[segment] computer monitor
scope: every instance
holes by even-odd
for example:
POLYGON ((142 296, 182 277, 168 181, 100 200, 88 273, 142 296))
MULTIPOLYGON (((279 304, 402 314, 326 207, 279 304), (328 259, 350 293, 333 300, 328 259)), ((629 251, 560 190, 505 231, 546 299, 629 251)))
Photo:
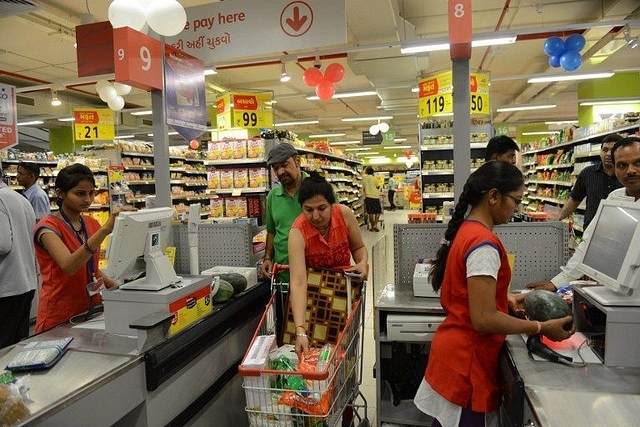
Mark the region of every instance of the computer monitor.
POLYGON ((159 290, 180 282, 171 262, 163 251, 168 244, 174 212, 172 208, 142 209, 134 212, 120 212, 116 218, 107 253, 107 266, 103 273, 122 284, 119 289, 152 290, 159 290))
POLYGON ((594 287, 584 288, 587 294, 591 295, 603 305, 640 305, 640 292, 633 292, 640 284, 640 203, 618 200, 602 200, 593 221, 594 225, 593 233, 587 245, 584 257, 578 268, 588 276, 604 285, 604 287, 594 287))

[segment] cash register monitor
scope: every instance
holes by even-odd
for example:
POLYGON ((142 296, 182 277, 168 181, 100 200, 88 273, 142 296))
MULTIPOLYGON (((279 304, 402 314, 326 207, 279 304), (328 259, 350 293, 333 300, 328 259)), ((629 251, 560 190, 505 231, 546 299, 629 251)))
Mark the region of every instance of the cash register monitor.
POLYGON ((640 284, 640 204, 629 201, 613 200, 602 200, 593 221, 594 225, 593 233, 587 245, 584 257, 578 268, 588 276, 604 285, 603 287, 586 287, 582 289, 603 305, 640 306, 640 292, 634 292, 640 284))
POLYGON ((174 212, 172 208, 142 209, 134 212, 120 212, 116 218, 107 253, 107 266, 104 273, 120 283, 119 289, 146 290, 153 291, 163 289, 180 281, 171 262, 163 250, 168 244, 174 212))

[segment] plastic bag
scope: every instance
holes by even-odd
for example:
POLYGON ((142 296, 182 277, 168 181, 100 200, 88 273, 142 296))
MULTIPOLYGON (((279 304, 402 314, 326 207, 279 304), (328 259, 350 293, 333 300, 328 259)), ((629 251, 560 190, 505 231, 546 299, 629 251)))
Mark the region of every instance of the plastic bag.
MULTIPOLYGON (((308 414, 326 416, 331 406, 331 400, 333 393, 333 383, 331 383, 325 392, 320 395, 318 400, 318 393, 314 393, 304 396, 296 392, 290 391, 285 391, 279 401, 279 403, 284 404, 299 409, 308 414)), ((302 355, 301 359, 298 365, 298 372, 315 372, 320 352, 320 348, 314 348, 302 355)))
POLYGON ((14 384, 2 384, 0 387, 0 427, 9 427, 16 424, 30 415, 30 411, 26 406, 19 390, 14 384))

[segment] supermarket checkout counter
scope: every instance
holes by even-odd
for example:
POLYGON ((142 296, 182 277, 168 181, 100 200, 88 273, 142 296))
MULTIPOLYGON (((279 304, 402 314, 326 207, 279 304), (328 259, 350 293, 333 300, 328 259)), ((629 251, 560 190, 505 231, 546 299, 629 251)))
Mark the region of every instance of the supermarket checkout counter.
MULTIPOLYGON (((519 408, 523 421, 514 420, 512 425, 504 421, 503 426, 528 425, 531 420, 536 427, 556 427, 575 425, 583 420, 592 426, 619 425, 635 425, 640 417, 640 368, 621 368, 592 363, 580 368, 544 361, 533 360, 529 355, 524 341, 520 335, 510 335, 507 339, 507 346, 513 366, 524 382, 524 405, 519 408)), ((435 316, 444 314, 437 299, 415 297, 411 288, 388 284, 379 289, 375 296, 376 328, 380 338, 377 344, 378 350, 385 341, 397 341, 414 342, 423 340, 411 329, 421 317, 432 322, 435 316), (388 319, 393 315, 394 322, 398 316, 405 316, 405 325, 397 325, 388 319), (405 327, 398 333, 395 329, 405 327), (404 337, 397 338, 404 333, 404 337)), ((378 416, 389 422, 409 422, 415 425, 430 425, 430 421, 414 407, 411 401, 403 401, 398 405, 393 405, 382 397, 383 389, 378 389, 378 416)), ((424 325, 420 325, 421 331, 425 332, 424 325)), ((377 363, 382 361, 379 353, 377 363)), ((424 337, 429 342, 431 337, 424 337)))
POLYGON ((241 377, 237 375, 237 368, 254 333, 270 294, 268 284, 258 284, 226 303, 215 306, 212 313, 143 352, 138 351, 139 345, 137 337, 106 333, 104 316, 75 326, 65 324, 33 337, 14 346, 0 350, 0 366, 5 366, 28 341, 74 337, 66 354, 50 370, 15 373, 29 385, 32 402, 27 405, 32 415, 19 426, 158 426, 211 425, 213 420, 225 426, 246 425, 246 418, 241 377))

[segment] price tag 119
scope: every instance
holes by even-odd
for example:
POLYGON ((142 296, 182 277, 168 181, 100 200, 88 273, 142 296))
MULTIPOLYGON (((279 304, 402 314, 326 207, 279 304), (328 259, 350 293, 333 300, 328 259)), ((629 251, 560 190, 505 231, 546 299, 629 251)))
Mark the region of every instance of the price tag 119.
POLYGON ((115 80, 144 90, 162 89, 162 45, 160 41, 143 33, 134 30, 128 27, 121 27, 113 30, 115 80))

